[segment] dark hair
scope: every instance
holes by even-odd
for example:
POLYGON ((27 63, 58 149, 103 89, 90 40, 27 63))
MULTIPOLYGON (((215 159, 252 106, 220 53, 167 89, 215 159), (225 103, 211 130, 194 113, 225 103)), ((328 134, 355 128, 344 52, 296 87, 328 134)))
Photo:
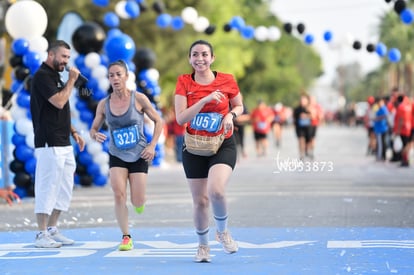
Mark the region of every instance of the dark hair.
POLYGON ((48 47, 47 51, 48 53, 52 51, 52 52, 56 52, 57 49, 61 47, 63 47, 69 50, 71 49, 70 45, 66 42, 62 40, 58 40, 51 42, 48 47))
POLYGON ((123 60, 120 59, 120 60, 115 61, 111 63, 108 65, 108 69, 112 67, 113 66, 117 65, 123 67, 128 74, 128 70, 129 71, 127 63, 123 60))
POLYGON ((190 47, 189 50, 189 56, 191 56, 191 51, 193 47, 200 44, 201 45, 205 45, 209 47, 212 57, 214 55, 213 51, 213 47, 212 46, 208 41, 202 40, 198 40, 194 42, 193 42, 190 47))

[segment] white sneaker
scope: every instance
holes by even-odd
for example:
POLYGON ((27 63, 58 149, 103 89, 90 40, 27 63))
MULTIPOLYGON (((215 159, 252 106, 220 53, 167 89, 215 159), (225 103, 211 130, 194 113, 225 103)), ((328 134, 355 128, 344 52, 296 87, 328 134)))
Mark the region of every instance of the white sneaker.
POLYGON ((58 231, 54 231, 56 232, 49 232, 50 236, 50 238, 57 242, 59 242, 64 245, 70 245, 74 244, 75 241, 66 237, 58 231))
POLYGON ((41 233, 36 234, 35 247, 40 248, 58 248, 62 246, 62 242, 58 242, 50 238, 49 234, 41 233))
POLYGON ((227 231, 220 233, 221 232, 216 232, 216 240, 221 243, 225 252, 230 254, 238 251, 238 246, 237 242, 233 239, 229 231, 227 231))
POLYGON ((201 263, 201 262, 205 262, 207 263, 211 261, 210 253, 210 248, 206 245, 199 245, 197 252, 194 259, 194 262, 201 263))

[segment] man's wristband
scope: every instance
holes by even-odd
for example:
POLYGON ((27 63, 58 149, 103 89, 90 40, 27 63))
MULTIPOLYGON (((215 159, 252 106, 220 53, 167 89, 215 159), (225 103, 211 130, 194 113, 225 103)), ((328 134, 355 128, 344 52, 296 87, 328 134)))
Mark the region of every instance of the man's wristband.
POLYGON ((231 111, 230 113, 232 114, 234 120, 237 116, 237 114, 235 112, 231 111))

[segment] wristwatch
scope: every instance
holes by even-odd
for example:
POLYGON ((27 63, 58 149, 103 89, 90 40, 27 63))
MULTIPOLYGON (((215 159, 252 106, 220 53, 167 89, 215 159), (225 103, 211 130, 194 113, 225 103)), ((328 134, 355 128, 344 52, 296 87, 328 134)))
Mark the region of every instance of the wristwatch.
POLYGON ((232 114, 234 120, 237 116, 237 114, 235 112, 231 111, 230 113, 232 114))

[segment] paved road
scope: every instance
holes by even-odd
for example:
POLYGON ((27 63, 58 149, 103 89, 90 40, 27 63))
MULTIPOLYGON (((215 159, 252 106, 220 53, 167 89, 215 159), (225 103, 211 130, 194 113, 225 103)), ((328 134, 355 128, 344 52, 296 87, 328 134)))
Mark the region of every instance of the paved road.
MULTIPOLYGON (((91 274, 99 273, 106 274, 113 272, 141 271, 145 274, 207 274, 213 272, 220 274, 357 274, 407 274, 414 273, 414 213, 414 168, 400 168, 394 163, 377 163, 372 156, 366 157, 366 131, 362 128, 350 128, 335 126, 326 126, 319 129, 314 162, 298 163, 297 141, 291 128, 285 128, 281 149, 272 145, 267 157, 256 158, 251 132, 246 134, 249 158, 239 160, 228 189, 230 216, 230 226, 235 236, 241 243, 240 253, 224 257, 220 247, 213 241, 212 246, 215 256, 210 267, 190 264, 196 241, 192 226, 192 212, 191 199, 180 164, 168 163, 162 167, 150 169, 146 211, 141 215, 130 212, 131 229, 137 243, 134 252, 121 254, 115 250, 119 237, 119 232, 113 212, 112 194, 109 187, 76 188, 71 210, 63 215, 61 228, 65 230, 79 241, 78 246, 43 255, 46 259, 68 257, 70 264, 56 260, 57 268, 49 267, 49 274, 74 274, 79 272, 75 265, 91 274), (62 265, 67 272, 61 272, 62 265)), ((33 213, 33 199, 29 198, 12 207, 0 203, 0 266, 0 271, 5 270, 4 274, 26 274, 27 269, 22 269, 22 262, 31 266, 35 263, 30 257, 41 253, 32 246, 36 226, 33 213)), ((31 274, 42 274, 32 270, 31 274)))

